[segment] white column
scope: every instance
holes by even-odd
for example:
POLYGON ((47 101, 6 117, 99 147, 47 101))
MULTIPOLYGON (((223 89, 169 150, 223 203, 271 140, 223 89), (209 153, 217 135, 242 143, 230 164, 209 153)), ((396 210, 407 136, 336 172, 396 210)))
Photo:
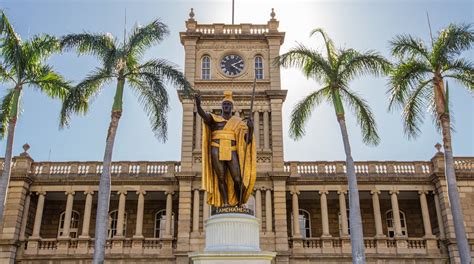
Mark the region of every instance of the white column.
POLYGON ((92 205, 93 197, 94 192, 90 190, 86 191, 83 193, 86 195, 83 222, 82 228, 81 237, 85 238, 89 238, 89 233, 90 221, 92 205))
POLYGON ((258 149, 260 149, 260 125, 259 117, 260 119, 259 111, 255 111, 254 114, 253 120, 254 124, 254 133, 256 145, 257 150, 258 149))
POLYGON ((270 137, 269 128, 269 113, 268 111, 264 111, 263 114, 263 120, 264 138, 264 149, 266 149, 266 150, 270 149, 270 145, 269 141, 270 137))
POLYGON ((380 204, 379 197, 380 191, 378 190, 373 190, 371 191, 372 199, 373 209, 375 225, 376 233, 376 237, 382 237, 385 235, 383 234, 382 221, 380 208, 380 204))
POLYGON ((400 236, 402 236, 401 223, 400 217, 400 213, 399 209, 397 196, 399 192, 400 191, 390 191, 391 199, 392 210, 394 223, 395 231, 395 237, 400 236))
POLYGON ((67 196, 66 209, 65 211, 64 224, 62 237, 65 238, 69 238, 70 236, 70 228, 72 213, 74 197, 75 192, 73 191, 66 191, 65 193, 67 196))
POLYGON ((199 189, 195 189, 194 191, 193 204, 193 224, 192 228, 193 232, 199 232, 199 215, 200 197, 200 191, 199 189))
POLYGON ((322 237, 329 237, 331 236, 329 232, 328 214, 327 201, 327 197, 328 191, 324 190, 323 191, 319 191, 320 197, 321 214, 322 222, 322 237))
POLYGON ((19 241, 24 241, 25 239, 25 233, 28 220, 29 210, 31 197, 31 193, 27 193, 29 194, 26 194, 25 201, 23 209, 22 221, 20 231, 19 241))
POLYGON ((209 212, 210 207, 207 203, 207 191, 204 191, 203 198, 203 231, 205 228, 205 222, 209 217, 209 212))
POLYGON ((33 230, 32 234, 32 238, 39 238, 41 226, 43 212, 46 193, 47 192, 41 191, 42 192, 37 192, 38 198, 37 206, 36 211, 35 217, 33 230))
MULTIPOLYGON (((258 187, 255 191, 255 214, 256 218, 260 220, 261 223, 262 217, 262 206, 261 191, 258 187)), ((262 226, 260 223, 260 231, 262 226)))
POLYGON ((172 220, 172 198, 173 192, 165 192, 166 196, 166 213, 165 232, 165 236, 171 237, 172 236, 171 232, 172 220))
POLYGON ((134 237, 137 238, 143 238, 143 227, 144 207, 144 200, 146 192, 147 191, 141 190, 140 190, 135 193, 138 195, 137 208, 137 212, 136 229, 134 237))
POLYGON ((266 189, 265 203, 266 217, 266 232, 272 232, 273 230, 272 210, 272 204, 271 189, 269 188, 270 189, 266 189))
POLYGON ((419 191, 419 196, 421 209, 423 221, 425 236, 426 237, 433 237, 431 225, 430 220, 429 211, 427 203, 426 194, 428 192, 424 191, 419 191))
POLYGON ((195 143, 195 150, 201 151, 201 136, 202 138, 201 118, 199 114, 197 112, 196 114, 196 119, 195 117, 196 126, 195 143))
POLYGON ((123 234, 124 223, 125 219, 125 207, 127 191, 123 190, 119 191, 116 193, 119 194, 118 216, 117 224, 117 228, 115 237, 122 237, 126 234, 123 234))
POLYGON ((299 192, 295 191, 293 191, 291 192, 292 196, 292 201, 293 221, 293 237, 301 237, 299 219, 299 203, 298 198, 299 192))
POLYGON ((339 199, 339 206, 341 218, 341 235, 342 237, 346 237, 349 235, 348 230, 347 211, 345 195, 346 191, 338 191, 339 199))
POLYGON ((444 223, 442 217, 441 209, 439 200, 439 196, 435 191, 434 194, 434 198, 436 211, 437 217, 438 226, 439 230, 439 235, 440 239, 444 239, 446 236, 445 237, 444 223))

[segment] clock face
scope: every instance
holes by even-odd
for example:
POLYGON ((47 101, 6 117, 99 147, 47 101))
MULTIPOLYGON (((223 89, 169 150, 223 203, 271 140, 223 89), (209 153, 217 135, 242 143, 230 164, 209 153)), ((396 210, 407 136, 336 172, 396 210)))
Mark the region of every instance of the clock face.
POLYGON ((238 75, 243 71, 244 67, 244 62, 242 58, 238 55, 234 55, 230 54, 232 55, 226 55, 226 56, 222 58, 220 65, 221 70, 227 75, 229 76, 233 76, 238 75))

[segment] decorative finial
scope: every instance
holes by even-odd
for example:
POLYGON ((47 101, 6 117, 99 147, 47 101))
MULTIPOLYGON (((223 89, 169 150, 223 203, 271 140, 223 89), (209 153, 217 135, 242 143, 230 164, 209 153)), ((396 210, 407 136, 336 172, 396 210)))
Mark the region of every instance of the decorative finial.
POLYGON ((441 150, 442 145, 438 142, 439 143, 436 143, 434 147, 435 147, 437 151, 437 155, 438 154, 442 153, 441 150))
POLYGON ((27 143, 25 143, 22 147, 24 151, 20 154, 20 156, 25 157, 29 157, 28 150, 30 149, 30 145, 27 143))
POLYGON ((192 7, 189 14, 189 18, 192 19, 194 19, 194 15, 195 16, 193 8, 192 7))
POLYGON ((270 14, 272 19, 275 19, 275 15, 276 15, 274 11, 274 8, 272 8, 271 14, 270 14))

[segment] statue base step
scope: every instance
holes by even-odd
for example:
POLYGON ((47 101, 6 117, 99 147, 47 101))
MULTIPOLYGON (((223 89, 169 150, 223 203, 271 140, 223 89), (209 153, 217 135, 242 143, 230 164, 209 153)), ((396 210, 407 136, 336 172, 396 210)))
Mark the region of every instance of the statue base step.
POLYGON ((253 264, 272 264, 277 252, 267 252, 263 251, 257 252, 232 252, 226 251, 224 252, 208 252, 200 253, 194 252, 189 254, 190 259, 191 259, 193 264, 220 264, 224 263, 229 264, 240 264, 244 263, 253 264))

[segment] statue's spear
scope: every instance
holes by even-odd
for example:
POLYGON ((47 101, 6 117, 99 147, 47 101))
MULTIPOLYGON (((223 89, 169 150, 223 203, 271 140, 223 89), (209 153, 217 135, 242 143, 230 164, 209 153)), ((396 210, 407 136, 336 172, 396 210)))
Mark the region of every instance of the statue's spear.
MULTIPOLYGON (((247 153, 247 148, 250 143, 251 145, 253 140, 252 140, 247 144, 245 144, 244 150, 244 154, 243 169, 241 172, 240 194, 239 197, 239 205, 242 206, 243 182, 245 173, 245 168, 247 153)), ((252 94, 251 100, 249 117, 248 119, 252 122, 253 122, 252 117, 253 111, 253 107, 255 95, 256 81, 256 71, 255 73, 253 85, 252 94)), ((250 133, 246 135, 248 136, 246 137, 250 137, 250 133)))

